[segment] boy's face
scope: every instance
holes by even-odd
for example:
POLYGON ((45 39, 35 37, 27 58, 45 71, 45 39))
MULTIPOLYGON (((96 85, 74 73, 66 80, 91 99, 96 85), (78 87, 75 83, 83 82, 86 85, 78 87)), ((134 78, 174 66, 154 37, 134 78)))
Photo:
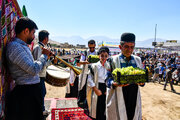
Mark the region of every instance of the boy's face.
POLYGON ((103 52, 99 55, 100 61, 100 62, 104 62, 109 56, 107 52, 103 52))

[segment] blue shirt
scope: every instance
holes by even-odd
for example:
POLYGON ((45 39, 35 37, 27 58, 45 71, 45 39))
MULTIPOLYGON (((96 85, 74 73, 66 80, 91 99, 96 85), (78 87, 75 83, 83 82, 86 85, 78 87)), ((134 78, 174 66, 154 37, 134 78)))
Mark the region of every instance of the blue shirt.
POLYGON ((39 83, 40 81, 38 73, 39 75, 39 73, 42 69, 46 63, 47 59, 47 56, 43 54, 41 56, 38 60, 34 61, 32 54, 30 50, 30 49, 26 43, 18 38, 16 38, 11 42, 9 43, 7 47, 6 56, 8 61, 8 65, 9 71, 11 75, 11 76, 17 85, 34 84, 39 83))

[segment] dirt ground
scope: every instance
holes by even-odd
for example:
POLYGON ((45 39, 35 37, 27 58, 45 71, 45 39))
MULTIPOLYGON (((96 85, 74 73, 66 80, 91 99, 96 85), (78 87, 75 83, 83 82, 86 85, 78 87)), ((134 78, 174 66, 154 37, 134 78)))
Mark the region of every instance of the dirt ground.
MULTIPOLYGON (((180 120, 180 85, 174 85, 174 87, 176 91, 176 93, 171 92, 170 89, 170 85, 168 84, 166 92, 164 89, 163 91, 163 82, 162 84, 156 83, 147 83, 145 86, 140 88, 141 89, 142 103, 142 112, 143 120, 180 120)), ((46 98, 61 98, 65 96, 66 88, 64 87, 54 87, 50 85, 46 84, 47 92, 46 98)))

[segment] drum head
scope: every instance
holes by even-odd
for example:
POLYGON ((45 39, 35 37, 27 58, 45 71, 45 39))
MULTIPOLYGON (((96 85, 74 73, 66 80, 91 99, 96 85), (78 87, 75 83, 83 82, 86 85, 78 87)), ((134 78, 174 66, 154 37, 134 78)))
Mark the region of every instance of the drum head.
POLYGON ((46 71, 47 73, 46 78, 46 82, 54 86, 58 86, 62 87, 66 85, 68 81, 70 76, 70 72, 65 69, 61 67, 57 67, 53 65, 49 65, 51 66, 48 66, 46 71))

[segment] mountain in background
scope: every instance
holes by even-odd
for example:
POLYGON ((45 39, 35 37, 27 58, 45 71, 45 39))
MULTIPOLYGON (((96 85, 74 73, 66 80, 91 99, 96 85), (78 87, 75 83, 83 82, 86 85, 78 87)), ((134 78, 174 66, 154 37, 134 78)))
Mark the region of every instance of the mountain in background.
MULTIPOLYGON (((90 39, 94 39, 96 41, 96 45, 97 44, 103 41, 106 42, 119 42, 119 37, 118 39, 114 39, 104 36, 92 36, 86 39, 83 38, 79 36, 73 36, 69 37, 59 36, 55 36, 57 37, 53 37, 49 38, 53 41, 56 41, 60 43, 63 43, 68 42, 69 44, 78 45, 76 44, 85 45, 87 46, 88 42, 90 39)), ((153 48, 152 43, 154 40, 154 38, 150 38, 152 39, 149 39, 141 41, 136 41, 136 47, 152 48, 153 48)), ((166 40, 164 39, 158 38, 157 37, 156 42, 166 42, 166 40)), ((178 42, 179 43, 180 43, 179 39, 178 42)))
POLYGON ((68 42, 69 44, 78 45, 76 44, 86 45, 87 43, 87 41, 83 38, 79 36, 63 37, 65 36, 58 36, 54 37, 49 38, 54 41, 56 41, 60 43, 63 43, 68 42))
MULTIPOLYGON (((141 41, 136 41, 136 47, 141 47, 148 48, 152 48, 155 46, 152 46, 152 42, 154 42, 154 38, 150 38, 152 39, 149 39, 141 41)), ((156 37, 156 42, 166 42, 166 40, 165 39, 157 38, 156 37)))

